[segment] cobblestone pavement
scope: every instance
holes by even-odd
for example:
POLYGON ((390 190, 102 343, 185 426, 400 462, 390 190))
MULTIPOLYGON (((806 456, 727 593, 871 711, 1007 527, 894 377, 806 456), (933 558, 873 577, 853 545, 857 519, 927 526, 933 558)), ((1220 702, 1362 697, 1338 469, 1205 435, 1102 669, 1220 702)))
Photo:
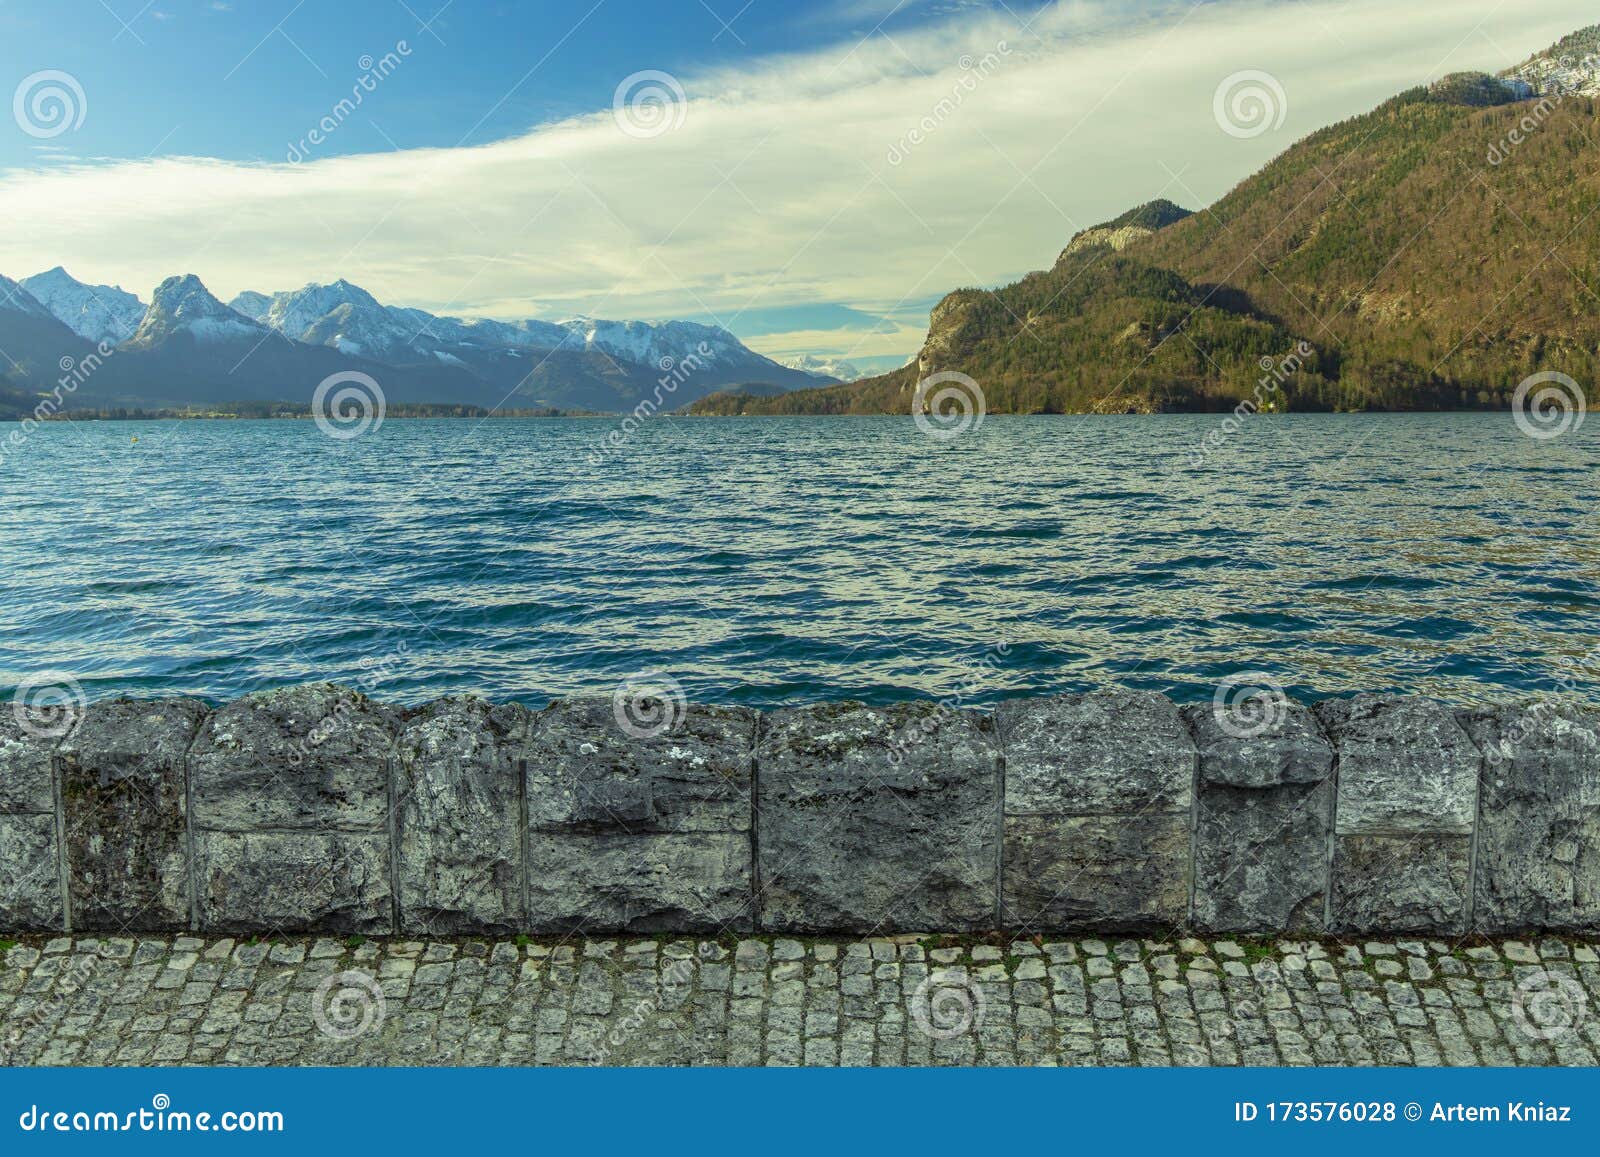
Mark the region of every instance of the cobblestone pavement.
POLYGON ((0 1059, 13 1065, 260 1064, 1207 1065, 1596 1064, 1600 1049, 1600 962, 1595 945, 1556 940, 1454 946, 1432 940, 1361 943, 1089 940, 991 945, 928 936, 854 941, 597 940, 556 943, 293 940, 259 943, 197 938, 32 939, 10 946, 0 964, 0 1059))

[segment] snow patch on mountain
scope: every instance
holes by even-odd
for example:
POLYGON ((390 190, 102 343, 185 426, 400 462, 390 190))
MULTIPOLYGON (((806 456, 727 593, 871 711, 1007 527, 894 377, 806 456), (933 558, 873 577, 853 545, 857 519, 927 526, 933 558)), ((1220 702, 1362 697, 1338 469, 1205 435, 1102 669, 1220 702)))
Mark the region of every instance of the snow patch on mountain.
POLYGON ((0 274, 0 310, 38 317, 46 317, 53 316, 47 308, 41 303, 22 285, 0 274))

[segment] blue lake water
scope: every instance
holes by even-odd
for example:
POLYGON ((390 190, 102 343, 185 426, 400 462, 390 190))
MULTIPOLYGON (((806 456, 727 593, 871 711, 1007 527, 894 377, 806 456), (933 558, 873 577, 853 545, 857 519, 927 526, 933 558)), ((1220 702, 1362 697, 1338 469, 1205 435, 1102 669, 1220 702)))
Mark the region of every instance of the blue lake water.
POLYGON ((47 670, 70 672, 90 695, 188 693, 215 701, 267 686, 329 677, 403 703, 463 691, 536 704, 573 693, 610 694, 622 678, 650 668, 677 681, 693 701, 771 704, 853 696, 875 702, 942 696, 982 705, 1009 696, 1123 683, 1202 700, 1229 674, 1260 670, 1299 697, 1391 688, 1469 703, 1558 689, 1592 696, 1600 687, 1600 420, 1545 442, 1525 436, 1507 414, 1257 416, 1224 433, 1220 416, 995 418, 951 443, 930 439, 907 418, 651 420, 598 465, 592 451, 617 425, 605 420, 392 421, 354 441, 331 440, 309 421, 51 424, 34 432, 0 464, 0 689, 47 670))

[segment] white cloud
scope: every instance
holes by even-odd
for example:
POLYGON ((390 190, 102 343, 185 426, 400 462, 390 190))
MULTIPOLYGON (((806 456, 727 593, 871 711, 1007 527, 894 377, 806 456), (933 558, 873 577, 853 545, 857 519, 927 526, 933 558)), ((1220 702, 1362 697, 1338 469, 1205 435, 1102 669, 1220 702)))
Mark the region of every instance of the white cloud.
MULTIPOLYGON (((609 109, 483 147, 415 150, 276 165, 249 165, 199 158, 56 165, 0 174, 0 271, 18 277, 60 263, 81 278, 146 289, 173 272, 196 272, 221 296, 349 276, 386 300, 461 314, 661 316, 713 313, 737 332, 744 311, 819 302, 844 303, 876 316, 964 284, 996 284, 1048 263, 1073 232, 1159 194, 1198 208, 1312 128, 1368 108, 1399 89, 1463 67, 1503 68, 1593 18, 1589 3, 1550 0, 1535 17, 1489 0, 1394 5, 1388 0, 1183 5, 1129 17, 1095 5, 1055 5, 1024 31, 1006 14, 963 15, 913 34, 761 61, 744 69, 681 77, 690 101, 682 128, 645 140, 620 132, 609 109), (1221 78, 1241 69, 1266 69, 1281 82, 1290 106, 1284 128, 1246 141, 1223 134, 1212 119, 1212 96, 1221 78), (970 91, 959 88, 962 56, 999 61, 970 91), (890 149, 927 116, 935 126, 894 165, 890 149)), ((864 328, 859 354, 914 351, 911 330, 894 350, 864 328)), ((382 91, 369 99, 381 118, 382 91)))

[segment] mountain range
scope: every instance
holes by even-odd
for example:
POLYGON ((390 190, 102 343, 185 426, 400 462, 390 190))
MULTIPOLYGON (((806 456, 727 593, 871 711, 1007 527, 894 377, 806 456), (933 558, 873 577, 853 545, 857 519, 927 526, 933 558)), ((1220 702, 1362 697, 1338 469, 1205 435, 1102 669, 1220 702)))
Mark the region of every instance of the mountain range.
POLYGON ((690 407, 696 413, 908 413, 922 377, 946 370, 975 379, 990 412, 1141 412, 1257 408, 1330 410, 1504 407, 1523 378, 1543 370, 1594 383, 1600 354, 1600 31, 1597 25, 1498 75, 1462 73, 1401 93, 1372 111, 1312 133, 1199 213, 1159 199, 1074 236, 1051 266, 998 289, 960 288, 933 307, 926 342, 914 364, 857 382, 768 396, 725 390, 690 407))
POLYGON ((757 391, 779 391, 818 384, 819 373, 784 366, 749 349, 724 328, 683 321, 527 320, 512 322, 441 317, 416 309, 386 305, 346 280, 279 293, 244 292, 225 305, 193 274, 169 278, 155 288, 148 306, 120 287, 82 283, 59 267, 16 282, 0 276, 0 416, 32 411, 39 395, 58 389, 68 366, 88 367, 65 393, 65 408, 192 407, 265 401, 305 404, 323 378, 340 371, 364 372, 378 381, 388 401, 512 409, 629 411, 671 381, 674 405, 732 385, 757 391))

